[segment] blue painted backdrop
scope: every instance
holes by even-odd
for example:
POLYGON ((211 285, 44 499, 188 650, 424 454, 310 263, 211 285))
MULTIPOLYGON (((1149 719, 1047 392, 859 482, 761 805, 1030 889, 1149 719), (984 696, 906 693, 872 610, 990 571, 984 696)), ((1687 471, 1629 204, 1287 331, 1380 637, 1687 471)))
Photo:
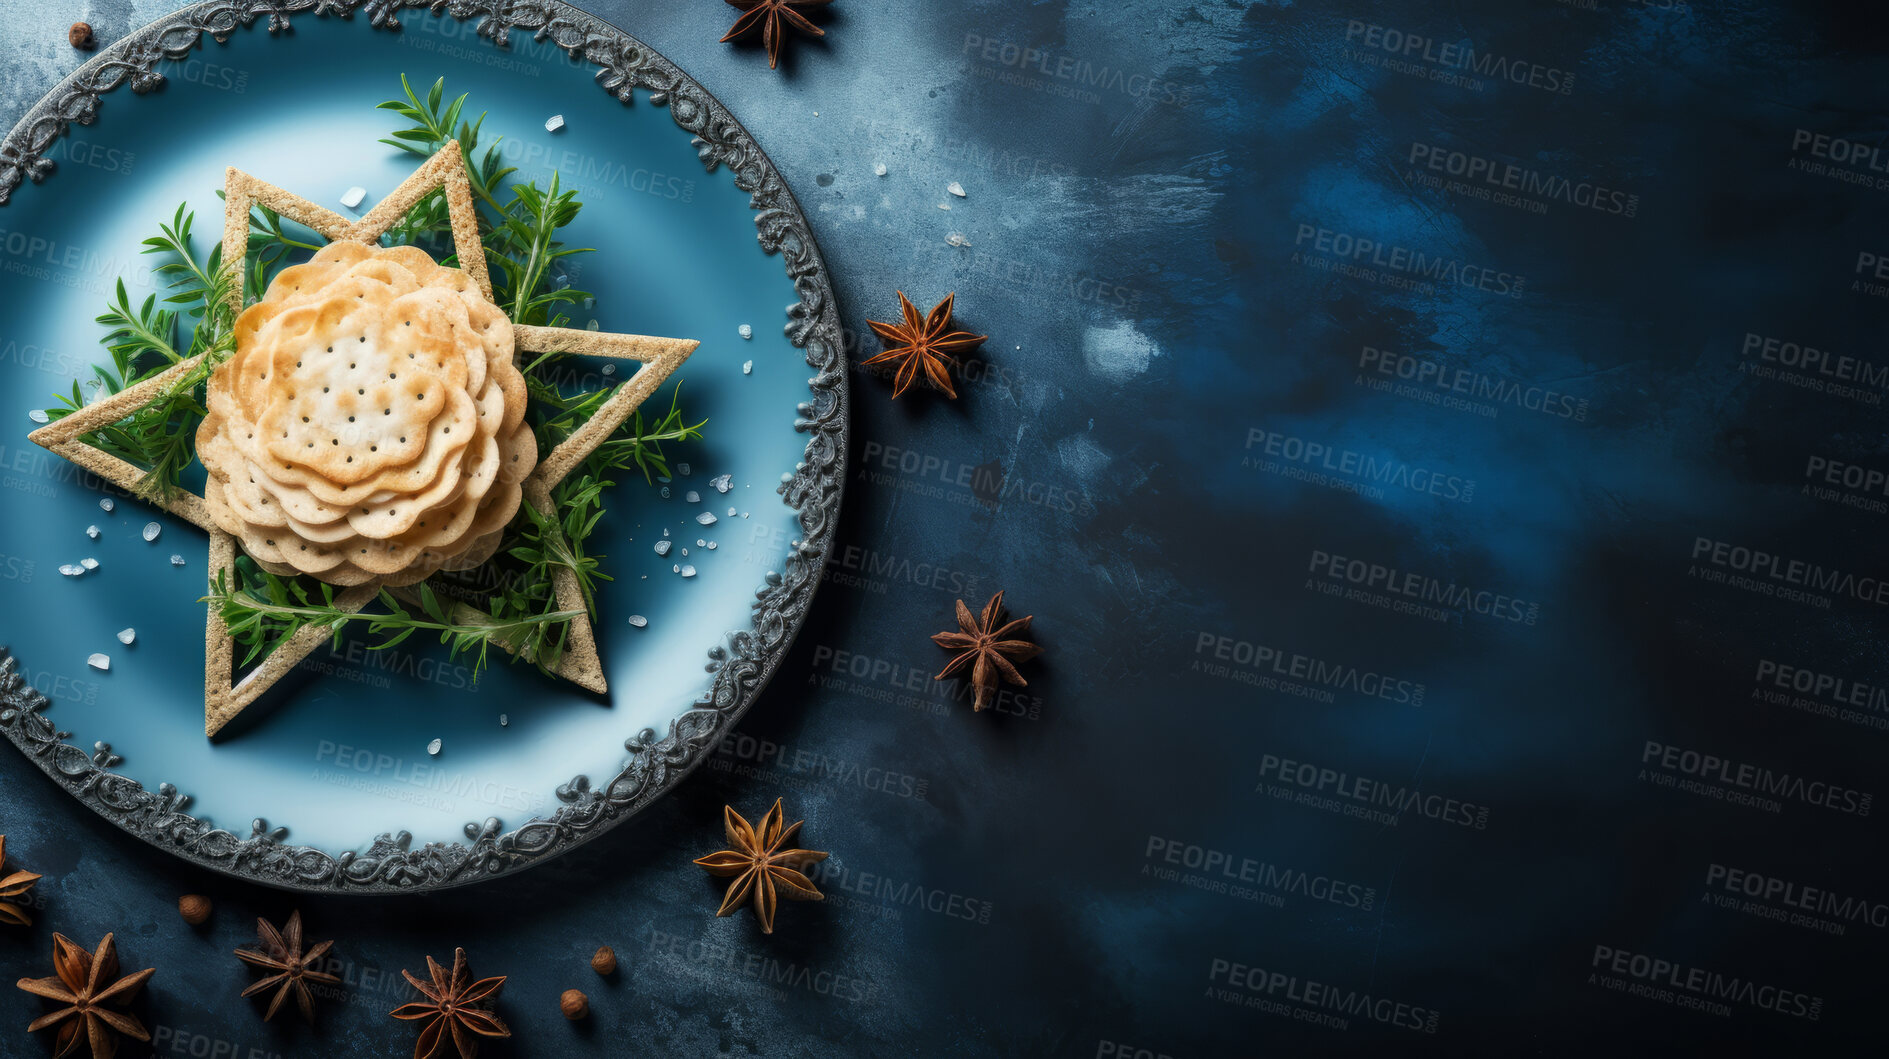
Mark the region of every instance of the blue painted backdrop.
MULTIPOLYGON (((824 42, 792 41, 778 74, 755 48, 717 45, 732 8, 608 2, 595 9, 679 62, 743 118, 795 187, 830 264, 849 328, 955 290, 962 324, 992 335, 952 406, 857 375, 854 467, 833 573, 785 670, 710 768, 608 839, 515 879, 416 901, 305 901, 228 883, 161 856, 85 813, 22 762, 0 762, 9 857, 39 873, 37 926, 0 939, 0 972, 44 975, 52 929, 86 940, 116 929, 130 965, 161 968, 142 1007, 161 1055, 403 1055, 412 1034, 381 1014, 405 998, 396 971, 464 944, 482 973, 511 975, 501 1010, 520 1035, 493 1055, 692 1054, 1575 1054, 1744 1048, 1857 1055, 1873 1040, 1889 899, 1874 810, 1889 711, 1881 630, 1889 354, 1876 333, 1889 292, 1882 27, 1850 6, 1604 2, 1530 4, 835 4, 824 42), (830 901, 784 908, 776 935, 709 916, 720 891, 688 860, 716 846, 721 804, 757 810, 781 794, 831 859, 819 880, 830 901), (983 716, 928 683, 952 600, 1002 588, 1048 647, 1024 690, 983 716), (317 937, 335 937, 350 991, 313 1029, 260 1022, 225 951, 299 904, 317 937), (185 891, 219 902, 211 924, 192 931, 171 908, 185 891), (591 992, 592 1020, 567 1026, 555 998, 573 984, 591 992), (623 969, 605 984, 583 965, 597 944, 616 946, 623 969)), ((101 1, 82 10, 10 4, 0 123, 9 123, 78 61, 63 35, 81 13, 110 41, 166 7, 101 1)), ((0 1054, 41 1055, 20 1030, 39 1002, 0 993, 0 1054)))

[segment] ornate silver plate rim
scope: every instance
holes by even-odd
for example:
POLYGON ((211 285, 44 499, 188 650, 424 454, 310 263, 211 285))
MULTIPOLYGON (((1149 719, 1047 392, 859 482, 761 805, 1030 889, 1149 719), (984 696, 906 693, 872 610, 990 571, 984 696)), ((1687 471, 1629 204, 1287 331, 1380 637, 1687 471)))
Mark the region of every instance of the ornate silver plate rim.
POLYGON ((399 12, 424 9, 476 24, 479 36, 503 48, 512 29, 525 30, 593 67, 599 88, 626 102, 640 88, 690 134, 707 172, 728 167, 738 189, 748 192, 762 250, 781 257, 799 298, 787 311, 786 335, 814 371, 809 400, 799 405, 795 428, 809 436, 800 465, 776 490, 796 512, 803 535, 755 595, 752 624, 709 650, 710 688, 659 737, 648 727, 626 739, 623 768, 600 785, 579 774, 556 789, 557 810, 507 830, 497 817, 465 824, 466 841, 413 846, 410 832, 381 833, 362 849, 335 853, 287 842, 287 831, 256 818, 243 836, 191 815, 189 796, 167 782, 153 792, 113 769, 124 760, 107 742, 83 750, 43 714, 49 703, 21 674, 19 661, 0 648, 0 731, 75 798, 129 833, 179 857, 243 880, 307 892, 370 894, 438 890, 511 874, 574 848, 643 809, 697 767, 767 685, 807 615, 836 528, 844 480, 848 395, 839 319, 829 278, 805 217, 776 169, 744 127, 698 83, 638 39, 560 0, 210 0, 165 16, 102 51, 37 102, 0 143, 0 207, 26 178, 39 183, 55 172, 46 151, 75 124, 91 124, 104 94, 126 85, 139 95, 162 86, 161 61, 184 59, 208 34, 218 42, 266 17, 269 33, 289 28, 292 16, 351 18, 361 11, 374 32, 400 32, 399 12))

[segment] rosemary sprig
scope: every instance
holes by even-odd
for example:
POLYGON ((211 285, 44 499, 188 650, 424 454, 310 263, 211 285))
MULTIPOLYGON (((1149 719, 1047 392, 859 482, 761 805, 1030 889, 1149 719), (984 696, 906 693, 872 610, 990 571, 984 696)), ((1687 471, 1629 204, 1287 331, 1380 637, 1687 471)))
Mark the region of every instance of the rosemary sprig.
MULTIPOLYGON (((220 246, 200 262, 190 249, 193 215, 181 204, 170 224, 160 226, 160 234, 143 241, 144 252, 166 258, 154 271, 169 280, 162 304, 182 306, 180 310, 159 309, 159 294, 149 295, 140 307, 132 307, 122 278, 117 285, 116 298, 96 320, 108 329, 104 340, 113 364, 93 366, 98 387, 108 395, 157 375, 181 361, 203 353, 203 359, 136 412, 87 435, 89 443, 145 469, 134 492, 143 499, 169 500, 195 456, 192 444, 197 424, 206 413, 200 389, 213 370, 234 351, 234 313, 229 302, 235 276, 222 266, 220 246), (195 319, 188 346, 180 353, 176 337, 179 313, 195 319)), ((75 381, 69 394, 56 394, 58 405, 46 410, 50 419, 63 418, 87 404, 79 382, 75 381)))
POLYGON ((300 578, 288 579, 271 576, 239 559, 235 584, 221 571, 202 601, 216 607, 235 641, 249 648, 240 664, 247 665, 273 646, 309 627, 331 634, 337 648, 349 625, 364 625, 369 636, 381 637, 368 648, 381 651, 397 646, 418 631, 437 632, 454 659, 470 654, 475 675, 486 667, 488 648, 494 644, 517 645, 527 641, 540 626, 567 622, 581 611, 552 611, 515 618, 472 622, 453 616, 448 605, 424 581, 418 586, 419 606, 416 613, 384 588, 377 598, 384 611, 346 611, 335 605, 335 587, 318 581, 312 594, 300 578))

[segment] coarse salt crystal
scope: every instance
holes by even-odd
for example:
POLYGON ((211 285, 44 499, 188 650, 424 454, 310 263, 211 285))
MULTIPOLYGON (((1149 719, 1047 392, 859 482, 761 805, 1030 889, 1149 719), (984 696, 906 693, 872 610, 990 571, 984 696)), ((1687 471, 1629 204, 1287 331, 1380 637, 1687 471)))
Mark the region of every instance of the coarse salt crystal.
POLYGON ((947 190, 950 194, 960 198, 966 197, 966 192, 960 183, 956 181, 952 181, 947 186, 947 190))
POLYGON ((692 565, 683 565, 680 572, 682 577, 687 578, 693 578, 696 574, 696 568, 692 565))
POLYGON ((728 474, 724 474, 711 479, 709 484, 720 493, 726 493, 730 491, 732 475, 728 474))
POLYGON ((700 501, 700 495, 697 491, 691 490, 685 494, 685 500, 690 503, 696 503, 700 501))
POLYGON ((742 369, 744 375, 749 375, 752 373, 753 363, 752 359, 744 362, 742 369))
POLYGON ((80 565, 87 571, 98 569, 99 563, 95 558, 88 557, 80 560, 80 565))
POLYGON ((44 424, 49 422, 50 417, 46 411, 39 409, 33 409, 28 412, 29 420, 37 424, 44 424))
POLYGON ((99 504, 100 508, 107 512, 113 511, 115 507, 115 501, 109 497, 100 499, 99 504))
POLYGON ((565 118, 560 114, 556 114, 547 119, 544 126, 547 132, 555 133, 565 127, 565 118))
POLYGON ((85 531, 88 538, 96 540, 100 535, 100 529, 94 524, 87 527, 85 531))
POLYGON ((648 619, 640 614, 634 614, 629 617, 628 622, 631 626, 639 628, 647 627, 648 623, 648 619))
POLYGON ((426 749, 429 754, 436 756, 441 752, 442 744, 442 739, 436 738, 429 742, 426 749))
POLYGON ((109 671, 110 667, 110 660, 109 656, 103 653, 93 653, 88 657, 87 664, 94 668, 103 671, 109 671))
POLYGON ((85 568, 74 564, 62 564, 58 569, 63 576, 74 577, 80 576, 85 572, 85 568))
POLYGON ((887 166, 883 163, 876 163, 874 169, 875 175, 882 177, 886 176, 888 172, 887 166))
POLYGON ((145 541, 150 542, 155 541, 161 533, 161 525, 154 521, 147 523, 142 531, 142 536, 145 541))
POLYGON ((119 632, 117 635, 118 640, 125 645, 130 645, 134 643, 136 636, 135 629, 131 627, 127 627, 119 632))
POLYGON ((745 323, 738 326, 737 332, 740 337, 745 340, 751 340, 753 333, 753 329, 751 325, 745 323))
POLYGON ((181 567, 185 565, 185 558, 180 554, 173 554, 170 558, 170 562, 173 567, 181 567))
POLYGON ((948 245, 963 248, 967 248, 971 246, 970 242, 963 234, 956 232, 952 232, 947 235, 945 241, 948 245))
POLYGON ((340 198, 341 204, 350 209, 358 207, 364 199, 366 192, 365 188, 358 186, 349 188, 340 198))
POLYGON ((657 541, 654 547, 655 554, 659 556, 666 556, 669 552, 672 546, 672 541, 666 539, 657 541))
POLYGON ((718 519, 712 512, 702 511, 696 517, 696 521, 700 524, 705 526, 714 524, 718 519))

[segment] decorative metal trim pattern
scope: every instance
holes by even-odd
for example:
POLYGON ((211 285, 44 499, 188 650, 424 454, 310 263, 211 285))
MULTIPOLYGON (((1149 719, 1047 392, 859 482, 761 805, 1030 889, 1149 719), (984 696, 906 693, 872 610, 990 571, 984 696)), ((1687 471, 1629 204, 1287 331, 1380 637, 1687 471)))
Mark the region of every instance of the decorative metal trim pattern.
POLYGON ((154 793, 112 769, 124 760, 102 741, 87 753, 42 714, 49 702, 23 677, 17 659, 0 649, 0 729, 32 761, 86 805, 128 832, 178 856, 245 880, 294 890, 362 894, 435 890, 509 874, 573 848, 644 808, 701 763, 767 684, 808 612, 837 525, 847 444, 847 388, 839 318, 823 261, 794 197, 747 130, 701 86, 642 42, 559 0, 209 0, 161 19, 105 50, 58 85, 0 142, 0 207, 24 179, 43 181, 55 166, 44 154, 73 125, 93 122, 103 94, 127 84, 138 94, 161 86, 160 61, 183 59, 207 33, 220 42, 265 16, 270 33, 289 27, 292 14, 349 18, 359 9, 376 31, 397 31, 400 10, 425 8, 464 21, 478 18, 477 33, 504 48, 508 30, 523 29, 598 67, 595 81, 626 103, 638 87, 690 134, 707 171, 728 167, 737 188, 748 193, 763 251, 781 256, 798 295, 784 332, 813 370, 809 400, 799 404, 795 427, 810 436, 801 462, 776 490, 797 513, 802 537, 755 596, 752 625, 708 651, 713 686, 659 738, 647 727, 624 743, 628 756, 620 771, 599 786, 582 774, 557 788, 558 810, 507 831, 497 817, 465 824, 466 842, 427 843, 414 850, 410 832, 382 833, 362 851, 331 852, 287 843, 287 830, 256 819, 244 837, 189 814, 189 798, 167 782, 154 793))

